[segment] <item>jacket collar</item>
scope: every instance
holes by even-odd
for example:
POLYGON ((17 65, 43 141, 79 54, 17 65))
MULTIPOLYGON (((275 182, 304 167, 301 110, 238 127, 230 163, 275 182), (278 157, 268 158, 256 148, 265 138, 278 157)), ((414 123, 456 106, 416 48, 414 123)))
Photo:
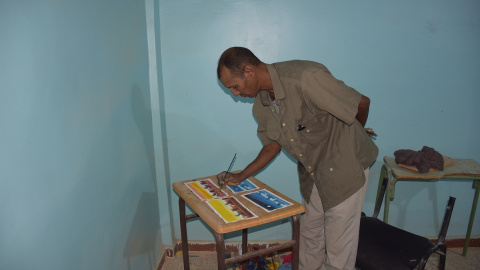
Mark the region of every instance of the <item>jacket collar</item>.
MULTIPOLYGON (((270 77, 272 84, 275 97, 275 100, 281 100, 285 98, 285 91, 280 81, 275 64, 266 64, 270 77)), ((259 93, 261 101, 264 106, 268 106, 270 105, 270 101, 268 95, 268 91, 264 90, 263 90, 259 92, 259 93)))

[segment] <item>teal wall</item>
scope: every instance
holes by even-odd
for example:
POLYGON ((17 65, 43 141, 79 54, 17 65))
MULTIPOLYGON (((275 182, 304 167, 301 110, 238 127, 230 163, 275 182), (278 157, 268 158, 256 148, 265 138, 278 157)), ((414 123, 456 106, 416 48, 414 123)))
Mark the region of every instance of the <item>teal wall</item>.
MULTIPOLYGON (((372 99, 369 125, 378 133, 379 158, 372 168, 364 210, 372 213, 382 158, 402 148, 419 150, 423 145, 431 146, 447 156, 480 160, 480 151, 478 115, 480 60, 480 2, 472 0, 450 1, 443 0, 407 1, 243 1, 168 1, 146 0, 24 1, 2 0, 0 4, 0 269, 153 269, 163 246, 170 246, 180 237, 177 196, 170 187, 173 182, 216 174, 227 168, 234 153, 238 153, 233 170, 242 169, 256 156, 261 145, 251 111, 252 100, 234 97, 220 86, 215 73, 218 57, 224 49, 235 45, 250 47, 265 63, 293 59, 307 59, 324 63, 336 76, 372 99)), ((470 181, 442 182, 398 183, 390 214, 391 224, 428 236, 436 235, 448 196, 457 196, 457 203, 449 232, 450 236, 464 237, 473 195, 470 181)), ((300 202, 295 162, 283 153, 256 177, 300 202)), ((249 239, 264 241, 289 238, 291 229, 289 222, 254 228, 249 239)), ((190 239, 213 241, 213 234, 202 221, 191 221, 188 225, 190 239)), ((473 234, 480 235, 480 214, 478 209, 473 234)), ((238 239, 238 234, 230 234, 228 239, 238 239)))
MULTIPOLYGON (((277 1, 162 1, 160 7, 163 72, 166 104, 167 134, 169 144, 170 177, 173 182, 215 174, 227 168, 234 153, 238 153, 233 170, 241 169, 256 157, 261 145, 256 133, 256 122, 251 112, 252 100, 234 97, 221 87, 216 77, 216 65, 220 54, 229 46, 245 46, 253 50, 262 61, 272 62, 294 59, 303 59, 319 61, 329 67, 333 74, 372 99, 370 115, 367 125, 377 131, 380 154, 372 169, 364 210, 371 215, 383 156, 392 156, 394 151, 402 148, 419 150, 425 145, 432 147, 447 156, 480 160, 479 120, 480 80, 480 1, 434 1, 277 1)), ((433 183, 398 183, 390 214, 391 223, 423 235, 432 236, 437 234, 449 195, 456 196, 457 202, 448 235, 464 238, 473 197, 471 182, 465 181, 450 182, 444 181, 433 183)), ((300 202, 295 163, 283 153, 269 167, 257 175, 259 179, 300 202)), ((286 223, 272 227, 256 229, 251 239, 284 239, 290 237, 290 224, 286 223)), ((213 235, 202 222, 195 221, 188 224, 190 239, 213 240, 213 235)), ((176 237, 180 237, 175 193, 173 202, 176 237)), ((480 235, 480 218, 479 207, 473 233, 480 235)))
POLYGON ((156 170, 155 157, 152 119, 152 115, 150 94, 149 57, 147 40, 146 1, 115 1, 11 1, 1 0, 0 8, 0 269, 47 269, 52 270, 75 269, 152 269, 166 239, 172 239, 169 235, 160 236, 158 188, 166 179, 157 177, 163 173, 156 170))

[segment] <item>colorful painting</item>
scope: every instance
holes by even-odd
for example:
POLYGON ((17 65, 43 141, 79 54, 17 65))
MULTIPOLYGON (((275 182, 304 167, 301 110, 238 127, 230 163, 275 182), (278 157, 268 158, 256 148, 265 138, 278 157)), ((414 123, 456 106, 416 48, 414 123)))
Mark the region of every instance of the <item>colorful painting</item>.
POLYGON ((227 223, 254 218, 258 217, 251 211, 242 204, 234 197, 224 197, 226 198, 210 199, 205 202, 211 207, 214 212, 218 215, 227 223))
POLYGON ((218 192, 218 187, 212 180, 208 179, 202 179, 204 180, 199 180, 186 183, 184 184, 191 190, 202 200, 206 200, 216 198, 220 198, 228 196, 223 190, 219 191, 218 192))
POLYGON ((232 192, 236 194, 241 192, 253 190, 258 188, 257 186, 247 179, 235 186, 233 185, 228 185, 228 187, 232 192))
POLYGON ((263 189, 258 191, 242 195, 244 197, 257 205, 261 208, 268 212, 274 211, 280 209, 281 209, 289 206, 293 204, 289 202, 270 192, 265 189, 263 189))

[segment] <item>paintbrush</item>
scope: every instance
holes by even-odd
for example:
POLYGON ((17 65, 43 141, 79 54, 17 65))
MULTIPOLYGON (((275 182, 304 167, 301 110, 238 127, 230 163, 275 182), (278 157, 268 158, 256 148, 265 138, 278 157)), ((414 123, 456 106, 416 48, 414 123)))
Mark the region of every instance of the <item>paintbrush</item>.
POLYGON ((237 156, 236 152, 225 174, 223 180, 223 182, 219 184, 219 188, 216 194, 218 195, 218 193, 224 186, 224 182, 226 178, 228 173, 230 172, 234 162, 236 158, 236 154, 237 156))

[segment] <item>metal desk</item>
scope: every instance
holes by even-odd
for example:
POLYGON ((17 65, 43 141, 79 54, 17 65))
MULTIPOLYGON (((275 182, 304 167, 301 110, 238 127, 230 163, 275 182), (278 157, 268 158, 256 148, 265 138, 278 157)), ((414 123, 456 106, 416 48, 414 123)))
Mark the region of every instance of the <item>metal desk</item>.
POLYGON ((465 180, 472 180, 475 193, 466 235, 463 251, 463 256, 466 255, 469 243, 480 191, 480 165, 474 159, 453 159, 453 164, 444 168, 444 171, 431 171, 427 173, 421 173, 411 170, 399 167, 396 163, 394 157, 384 157, 385 164, 382 166, 376 200, 379 200, 378 195, 381 185, 381 181, 384 177, 388 177, 387 189, 385 195, 384 217, 383 220, 388 223, 389 208, 390 202, 394 200, 395 186, 397 181, 431 180, 447 179, 448 180, 460 179, 465 180))
MULTIPOLYGON (((298 215, 305 211, 304 206, 290 199, 286 196, 276 191, 253 177, 247 178, 261 189, 265 189, 291 203, 290 206, 270 212, 265 211, 241 196, 244 192, 237 195, 226 189, 228 195, 234 197, 258 216, 255 218, 228 223, 226 223, 204 202, 195 195, 184 183, 194 181, 194 180, 209 179, 217 184, 217 179, 215 175, 174 183, 172 186, 179 196, 179 206, 183 256, 184 270, 190 269, 189 265, 188 244, 186 222, 189 219, 200 217, 213 229, 215 235, 218 267, 219 270, 223 270, 229 264, 246 260, 287 248, 292 248, 292 269, 298 269, 299 247, 299 238, 300 228, 298 215), (248 252, 247 240, 248 228, 291 217, 293 224, 292 240, 288 242, 270 247, 260 250, 248 252), (224 233, 242 230, 242 254, 238 256, 227 259, 225 259, 225 254, 224 233), (194 214, 186 215, 185 210, 185 202, 196 212, 194 214)), ((246 263, 242 266, 246 269, 246 263)))

